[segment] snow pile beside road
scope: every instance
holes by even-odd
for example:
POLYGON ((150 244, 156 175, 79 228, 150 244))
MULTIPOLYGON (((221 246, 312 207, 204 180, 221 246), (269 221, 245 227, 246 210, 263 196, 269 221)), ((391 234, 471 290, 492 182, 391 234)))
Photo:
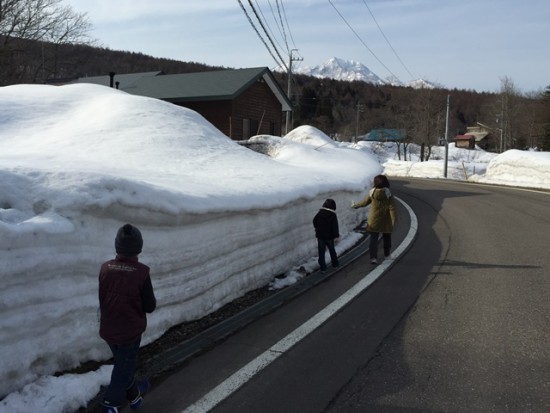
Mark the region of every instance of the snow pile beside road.
MULTIPOLYGON (((316 245, 311 220, 327 196, 337 201, 342 236, 350 235, 353 227, 364 218, 366 212, 347 209, 351 199, 360 199, 381 167, 368 153, 330 145, 320 148, 308 138, 283 141, 277 137, 265 138, 281 143, 278 153, 270 157, 250 150, 224 136, 196 112, 157 100, 134 96, 102 86, 81 84, 61 87, 21 85, 0 88, 0 261, 3 267, 0 276, 0 397, 5 395, 42 376, 69 369, 89 360, 104 360, 110 356, 108 348, 98 336, 97 279, 100 263, 113 257, 116 230, 127 221, 139 227, 145 240, 141 261, 149 265, 159 306, 149 318, 149 325, 142 344, 150 343, 173 325, 203 316, 250 290, 267 284, 273 277, 316 255, 316 245)), ((308 133, 323 135, 309 128, 308 133)))

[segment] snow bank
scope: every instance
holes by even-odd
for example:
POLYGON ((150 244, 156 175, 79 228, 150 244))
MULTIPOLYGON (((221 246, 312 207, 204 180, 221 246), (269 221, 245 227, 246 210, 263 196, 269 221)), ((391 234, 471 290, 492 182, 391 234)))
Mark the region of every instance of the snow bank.
POLYGON ((158 309, 150 317, 143 344, 150 343, 175 324, 199 318, 252 289, 265 285, 275 276, 316 255, 316 245, 311 220, 327 196, 337 201, 342 236, 346 236, 367 212, 347 209, 351 199, 357 199, 368 189, 373 176, 382 169, 369 153, 332 145, 314 128, 291 133, 292 138, 257 137, 277 149, 268 155, 254 152, 224 136, 196 112, 154 99, 133 96, 102 86, 81 84, 61 87, 20 85, 0 88, 0 261, 3 266, 0 278, 0 398, 45 375, 71 368, 88 360, 101 360, 109 357, 108 347, 98 337, 97 277, 100 264, 114 256, 114 238, 117 228, 126 222, 139 226, 144 238, 144 250, 139 259, 151 267, 153 283, 158 300, 158 309))
POLYGON ((491 183, 513 186, 521 186, 525 187, 550 189, 550 153, 544 152, 509 150, 495 157, 488 165, 485 175, 476 175, 469 180, 476 182, 491 183))

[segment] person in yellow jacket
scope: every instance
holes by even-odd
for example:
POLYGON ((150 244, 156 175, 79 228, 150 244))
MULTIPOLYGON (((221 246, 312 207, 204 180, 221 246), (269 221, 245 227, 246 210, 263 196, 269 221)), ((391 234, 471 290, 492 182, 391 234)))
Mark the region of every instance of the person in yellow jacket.
POLYGON ((383 238, 384 257, 389 257, 391 250, 391 235, 397 220, 397 214, 393 195, 391 194, 389 181, 385 175, 376 175, 373 181, 373 187, 365 198, 361 201, 357 203, 352 203, 352 208, 356 209, 370 205, 371 207, 367 222, 367 230, 370 236, 369 253, 372 265, 378 264, 378 240, 380 232, 383 238))

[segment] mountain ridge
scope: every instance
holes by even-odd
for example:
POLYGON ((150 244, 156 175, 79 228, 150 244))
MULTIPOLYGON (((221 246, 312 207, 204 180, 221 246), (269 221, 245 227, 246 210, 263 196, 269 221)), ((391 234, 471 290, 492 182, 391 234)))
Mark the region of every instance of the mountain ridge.
MULTIPOLYGON (((296 74, 306 75, 318 78, 328 78, 336 80, 351 81, 361 81, 376 85, 386 85, 410 87, 417 89, 425 88, 428 89, 440 88, 442 86, 424 79, 418 79, 408 82, 402 82, 394 76, 390 76, 384 79, 380 77, 362 63, 357 61, 344 59, 336 57, 332 57, 323 63, 312 67, 311 66, 299 67, 295 70, 296 74)), ((285 71, 281 68, 277 68, 276 71, 285 71)))

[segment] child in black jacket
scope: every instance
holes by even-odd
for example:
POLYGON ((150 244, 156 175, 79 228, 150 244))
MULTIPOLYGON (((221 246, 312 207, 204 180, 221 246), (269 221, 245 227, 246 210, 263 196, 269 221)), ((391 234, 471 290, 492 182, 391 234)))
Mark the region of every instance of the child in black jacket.
POLYGON ((335 211, 336 209, 336 202, 332 199, 327 199, 324 203, 322 207, 315 216, 313 220, 313 224, 315 229, 315 233, 318 243, 318 262, 320 266, 320 271, 325 272, 327 268, 325 261, 325 250, 328 249, 331 259, 332 265, 335 268, 339 266, 338 258, 335 249, 335 239, 339 238, 339 229, 337 216, 335 211))

